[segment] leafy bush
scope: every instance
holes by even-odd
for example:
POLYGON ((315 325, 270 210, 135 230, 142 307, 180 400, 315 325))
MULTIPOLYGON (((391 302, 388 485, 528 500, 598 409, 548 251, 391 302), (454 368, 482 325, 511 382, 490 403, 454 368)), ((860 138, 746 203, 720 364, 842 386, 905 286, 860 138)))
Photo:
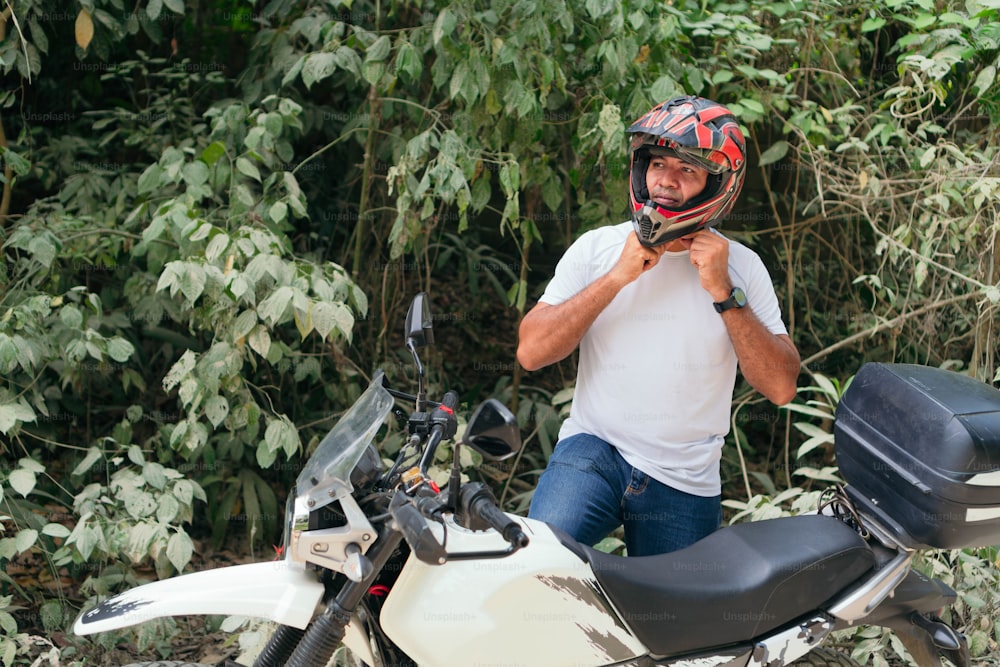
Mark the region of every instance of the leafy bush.
MULTIPOLYGON (((849 377, 864 360, 910 361, 961 368, 986 381, 998 379, 996 316, 1000 278, 993 260, 1000 214, 995 127, 1000 115, 997 3, 896 0, 878 6, 837 2, 506 1, 487 3, 321 2, 149 2, 127 9, 121 0, 23 0, 0 9, 0 68, 20 84, 0 93, 0 158, 4 165, 0 220, 0 420, 4 530, 0 562, 46 554, 52 565, 91 575, 85 594, 102 594, 134 579, 136 559, 152 561, 160 576, 185 566, 190 540, 245 539, 252 551, 276 538, 283 492, 333 414, 349 405, 377 365, 405 381, 410 372, 393 333, 413 292, 430 291, 450 344, 434 351, 435 385, 459 389, 465 401, 493 391, 517 409, 529 446, 513 466, 476 472, 495 483, 511 509, 524 510, 572 394, 573 360, 527 379, 512 359, 517 323, 576 234, 626 216, 624 128, 655 102, 680 93, 703 94, 729 104, 747 130, 751 168, 746 195, 723 229, 761 252, 771 268, 812 389, 798 411, 758 420, 758 398, 742 386, 735 402, 731 452, 723 463, 733 511, 768 512, 749 500, 757 494, 797 502, 834 477, 827 417, 841 387, 825 378, 849 377)), ((32 598, 5 579, 16 598, 32 598)))

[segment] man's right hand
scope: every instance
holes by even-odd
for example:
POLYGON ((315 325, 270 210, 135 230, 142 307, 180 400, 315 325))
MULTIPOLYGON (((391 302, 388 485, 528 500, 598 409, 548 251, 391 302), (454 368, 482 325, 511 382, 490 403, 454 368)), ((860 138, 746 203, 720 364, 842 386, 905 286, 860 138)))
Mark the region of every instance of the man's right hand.
POLYGON ((622 287, 634 281, 642 274, 655 266, 666 249, 665 244, 651 248, 641 244, 637 235, 633 232, 628 235, 623 246, 622 252, 616 264, 608 274, 622 287))

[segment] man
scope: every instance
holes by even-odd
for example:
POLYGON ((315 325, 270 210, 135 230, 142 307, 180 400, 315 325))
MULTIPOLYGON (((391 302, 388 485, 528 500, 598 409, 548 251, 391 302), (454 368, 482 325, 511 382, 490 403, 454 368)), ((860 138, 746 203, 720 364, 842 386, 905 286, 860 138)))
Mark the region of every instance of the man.
POLYGON ((559 441, 535 491, 528 515, 560 528, 579 541, 592 545, 623 524, 627 553, 633 556, 663 553, 687 546, 718 528, 721 521, 720 453, 727 432, 737 367, 752 386, 775 404, 785 404, 795 396, 800 357, 786 330, 769 274, 757 254, 710 228, 732 209, 745 177, 745 140, 734 117, 724 106, 702 98, 684 97, 661 103, 631 126, 630 221, 586 232, 566 252, 538 304, 524 317, 519 332, 518 361, 532 371, 565 358, 580 346, 578 377, 570 416, 560 429, 559 441))

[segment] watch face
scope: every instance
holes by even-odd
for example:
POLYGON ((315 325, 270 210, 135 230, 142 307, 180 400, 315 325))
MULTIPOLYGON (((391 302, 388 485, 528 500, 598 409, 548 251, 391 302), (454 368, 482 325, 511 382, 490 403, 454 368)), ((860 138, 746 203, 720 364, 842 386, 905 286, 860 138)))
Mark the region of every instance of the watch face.
POLYGON ((738 287, 734 287, 731 291, 729 296, 725 301, 716 303, 713 304, 717 312, 721 313, 727 310, 735 308, 742 308, 747 305, 747 298, 742 288, 738 287))

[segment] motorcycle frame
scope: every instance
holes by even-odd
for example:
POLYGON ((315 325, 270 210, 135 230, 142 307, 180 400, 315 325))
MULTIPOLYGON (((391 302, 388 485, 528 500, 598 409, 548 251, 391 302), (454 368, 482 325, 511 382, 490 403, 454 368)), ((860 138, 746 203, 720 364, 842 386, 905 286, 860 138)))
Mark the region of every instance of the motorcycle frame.
MULTIPOLYGON (((521 563, 539 553, 543 563, 534 576, 546 575, 545 567, 562 567, 568 581, 583 585, 568 586, 570 603, 595 606, 583 614, 597 625, 588 642, 598 646, 595 636, 610 636, 621 645, 606 654, 616 662, 599 663, 599 652, 576 651, 577 663, 605 667, 781 666, 810 652, 832 631, 862 623, 893 628, 921 667, 940 667, 942 653, 960 667, 969 664, 966 639, 936 617, 935 612, 955 601, 956 593, 938 580, 932 580, 911 569, 914 552, 873 517, 848 523, 864 535, 866 528, 875 539, 870 542, 877 564, 871 574, 829 603, 758 638, 732 646, 682 656, 651 656, 602 589, 589 563, 579 557, 573 573, 567 554, 558 552, 547 525, 507 515, 543 539, 528 546, 527 536, 511 537, 495 500, 478 511, 495 530, 474 532, 452 514, 423 523, 413 487, 404 488, 395 476, 401 457, 377 486, 387 507, 375 503, 376 528, 354 496, 343 470, 317 480, 288 501, 284 560, 222 568, 172 578, 131 589, 82 614, 73 629, 81 635, 127 627, 157 617, 196 614, 251 616, 275 621, 280 626, 257 662, 258 666, 314 664, 313 658, 330 655, 341 642, 374 667, 382 656, 405 656, 394 641, 420 647, 420 637, 405 639, 405 616, 416 600, 428 599, 433 591, 421 590, 421 571, 434 579, 435 569, 452 560, 454 572, 468 572, 471 563, 516 555, 521 563), (459 542, 477 547, 446 552, 440 543, 435 566, 421 552, 422 540, 449 523, 459 542), (364 598, 395 554, 407 558, 398 576, 391 577, 388 597, 376 612, 364 598), (319 526, 320 509, 337 501, 345 523, 334 527, 319 526), (413 552, 400 551, 405 536, 413 552), (497 541, 509 540, 505 551, 497 541)), ((409 421, 411 444, 423 447, 417 479, 424 477, 440 440, 455 435, 453 411, 459 398, 450 391, 441 404, 427 400, 424 369, 417 350, 433 342, 433 323, 426 293, 416 296, 407 314, 405 336, 418 375, 416 396, 392 390, 376 375, 376 382, 390 395, 416 404, 409 421), (443 407, 445 416, 424 413, 430 407, 443 407)), ((456 443, 455 462, 444 508, 457 513, 460 482, 456 443)), ((508 457, 521 445, 514 417, 509 415, 515 436, 488 434, 509 448, 508 457)), ((371 439, 375 431, 348 432, 350 437, 371 439)), ((435 653, 422 656, 423 663, 440 664, 435 653)), ((555 646, 556 663, 570 659, 555 646)), ((535 634, 539 646, 549 638, 535 634)))
MULTIPOLYGON (((376 653, 398 652, 398 646, 382 644, 392 637, 376 635, 366 625, 382 622, 362 605, 363 597, 402 542, 402 535, 384 523, 366 554, 374 568, 359 580, 343 579, 338 591, 320 582, 317 572, 304 565, 316 545, 333 541, 346 546, 346 540, 363 533, 370 524, 364 517, 362 527, 345 527, 336 532, 323 532, 324 540, 303 540, 300 560, 291 551, 283 561, 250 564, 199 572, 141 586, 120 595, 111 611, 98 618, 82 616, 76 628, 81 635, 125 627, 158 617, 197 614, 237 615, 263 618, 294 628, 304 628, 326 607, 338 608, 351 615, 342 642, 357 656, 376 665, 376 653)), ((640 655, 606 665, 645 667, 684 667, 698 665, 780 665, 803 656, 817 646, 829 632, 862 624, 891 627, 921 666, 937 667, 943 664, 938 654, 943 651, 958 665, 968 664, 967 648, 950 649, 937 645, 934 633, 945 626, 932 614, 955 601, 955 592, 939 581, 929 579, 909 568, 914 553, 893 543, 888 534, 875 529, 885 543, 879 547, 882 564, 871 576, 823 610, 745 645, 684 656, 660 656, 640 655), (857 611, 872 606, 861 616, 857 611)), ((365 517, 352 497, 340 498, 346 515, 365 517)), ((323 560, 323 568, 342 571, 347 558, 323 560)), ((409 555, 406 566, 428 567, 409 555)), ((343 547, 333 553, 347 554, 343 547)))

